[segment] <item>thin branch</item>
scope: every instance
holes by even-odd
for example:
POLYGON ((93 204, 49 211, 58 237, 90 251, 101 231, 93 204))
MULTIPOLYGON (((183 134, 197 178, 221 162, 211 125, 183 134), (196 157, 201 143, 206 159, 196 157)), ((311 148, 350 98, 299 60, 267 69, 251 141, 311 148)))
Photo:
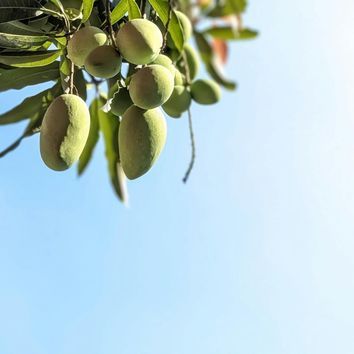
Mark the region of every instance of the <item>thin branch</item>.
POLYGON ((111 21, 111 5, 110 0, 106 0, 105 3, 106 22, 107 23, 109 36, 112 43, 112 44, 117 51, 119 49, 117 48, 114 36, 114 32, 113 27, 111 21))
POLYGON ((194 134, 192 120, 192 116, 191 111, 192 110, 188 109, 188 116, 189 126, 191 145, 192 151, 190 163, 188 168, 183 179, 183 183, 187 183, 188 180, 193 168, 195 162, 196 154, 196 150, 194 134))
POLYGON ((166 27, 163 38, 163 42, 162 51, 164 50, 167 44, 167 40, 168 36, 169 28, 172 17, 173 10, 174 6, 174 2, 173 0, 169 0, 168 2, 169 6, 168 19, 166 23, 166 27))

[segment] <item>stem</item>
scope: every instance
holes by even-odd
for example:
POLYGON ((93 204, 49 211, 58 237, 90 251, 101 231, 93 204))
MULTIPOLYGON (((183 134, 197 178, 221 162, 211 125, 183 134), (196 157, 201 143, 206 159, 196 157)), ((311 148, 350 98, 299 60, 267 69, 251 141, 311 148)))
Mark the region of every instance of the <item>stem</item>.
POLYGON ((189 126, 191 145, 192 151, 191 158, 188 169, 187 170, 183 179, 183 183, 187 183, 188 180, 193 168, 195 161, 196 154, 196 150, 194 134, 192 120, 192 116, 191 111, 192 110, 188 109, 188 116, 189 126))
POLYGON ((174 5, 173 0, 170 0, 168 1, 169 5, 168 19, 166 23, 166 29, 163 38, 163 43, 162 50, 164 50, 167 44, 167 39, 169 30, 169 26, 172 18, 172 12, 174 5))
POLYGON ((113 27, 111 21, 111 6, 110 0, 106 0, 105 2, 105 6, 106 20, 108 28, 109 36, 112 43, 112 44, 116 50, 118 50, 116 44, 114 37, 114 32, 113 27))

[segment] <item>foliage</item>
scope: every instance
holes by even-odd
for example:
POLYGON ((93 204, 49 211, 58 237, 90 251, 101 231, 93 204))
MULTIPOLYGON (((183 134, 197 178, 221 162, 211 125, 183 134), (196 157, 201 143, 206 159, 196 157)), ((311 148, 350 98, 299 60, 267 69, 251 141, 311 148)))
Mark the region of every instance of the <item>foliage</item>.
POLYGON ((97 79, 88 74, 83 68, 75 67, 67 57, 67 44, 73 34, 83 27, 90 25, 100 28, 108 34, 111 45, 115 46, 114 39, 121 26, 129 20, 144 17, 158 25, 164 37, 162 53, 168 55, 187 77, 185 85, 190 85, 186 60, 182 60, 186 41, 181 19, 178 15, 178 10, 187 15, 193 26, 192 39, 207 73, 220 85, 229 90, 236 89, 236 83, 225 76, 223 67, 227 60, 228 52, 228 42, 256 38, 257 32, 242 25, 242 16, 247 6, 247 0, 97 0, 0 0, 0 92, 10 90, 19 90, 27 86, 50 82, 52 87, 33 96, 24 98, 18 105, 7 112, 0 114, 0 125, 13 124, 28 119, 28 125, 23 134, 10 146, 0 153, 0 158, 19 146, 22 140, 40 131, 40 126, 47 108, 56 97, 71 90, 85 100, 87 99, 87 88, 96 87, 96 95, 90 104, 91 126, 87 143, 78 163, 78 174, 82 175, 86 170, 101 132, 105 145, 109 176, 116 195, 123 201, 126 197, 125 177, 121 167, 117 141, 120 120, 109 111, 110 103, 115 91, 125 86, 124 82, 135 70, 133 65, 123 61, 121 73, 107 80, 97 79), (108 84, 108 96, 103 93, 101 85, 108 84))

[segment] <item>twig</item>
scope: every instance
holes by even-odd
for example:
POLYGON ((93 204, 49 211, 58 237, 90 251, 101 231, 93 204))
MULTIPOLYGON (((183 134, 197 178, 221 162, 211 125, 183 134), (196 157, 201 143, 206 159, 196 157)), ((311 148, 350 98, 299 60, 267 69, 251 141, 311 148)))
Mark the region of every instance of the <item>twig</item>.
POLYGON ((109 36, 112 43, 112 44, 117 51, 119 49, 117 48, 114 36, 114 32, 113 27, 111 21, 111 13, 110 0, 106 0, 105 3, 106 20, 108 28, 109 36))
POLYGON ((167 44, 168 33, 169 31, 169 27, 172 17, 173 9, 174 5, 174 1, 172 0, 168 0, 169 7, 168 18, 167 22, 166 23, 166 27, 163 38, 163 42, 162 51, 164 50, 167 44))
POLYGON ((183 179, 183 183, 187 183, 188 180, 193 168, 195 161, 196 154, 196 150, 194 134, 192 120, 192 116, 190 108, 188 110, 188 116, 189 126, 191 145, 192 151, 191 158, 188 169, 187 170, 183 179))

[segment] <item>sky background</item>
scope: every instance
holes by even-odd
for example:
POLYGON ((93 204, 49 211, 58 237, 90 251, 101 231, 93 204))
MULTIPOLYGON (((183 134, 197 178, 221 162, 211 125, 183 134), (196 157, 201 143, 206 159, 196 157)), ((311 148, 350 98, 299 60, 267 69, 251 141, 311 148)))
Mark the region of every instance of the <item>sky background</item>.
MULTIPOLYGON (((193 106, 198 161, 187 186, 180 182, 189 161, 190 151, 187 120, 168 120, 169 135, 166 148, 153 170, 142 178, 130 183, 130 207, 126 208, 117 202, 108 182, 102 144, 98 146, 86 174, 79 180, 74 169, 64 173, 56 173, 46 168, 40 159, 37 136, 27 140, 13 153, 0 161, 0 354, 9 354, 352 354, 354 350, 354 85, 354 1, 342 0, 336 3, 320 0, 300 0, 295 3, 277 0, 261 1, 251 0, 245 23, 262 31, 258 40, 233 45, 228 73, 240 83, 237 93, 225 92, 222 103, 213 107, 193 106)), ((1 113, 21 100, 24 95, 40 91, 39 87, 20 92, 12 91, 1 94, 1 113)), ((21 132, 23 124, 0 128, 0 144, 6 146, 21 132)))

